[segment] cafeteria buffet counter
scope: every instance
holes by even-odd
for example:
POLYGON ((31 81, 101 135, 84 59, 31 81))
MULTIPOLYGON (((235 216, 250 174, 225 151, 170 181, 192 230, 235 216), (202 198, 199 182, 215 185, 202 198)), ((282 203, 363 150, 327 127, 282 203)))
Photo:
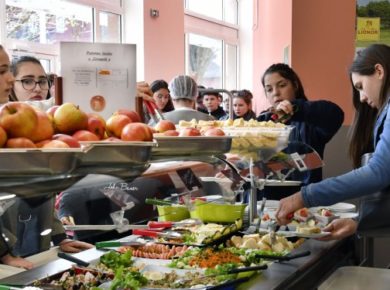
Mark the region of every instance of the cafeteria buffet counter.
MULTIPOLYGON (((315 289, 339 266, 347 265, 353 255, 351 240, 347 239, 340 241, 323 242, 314 240, 307 240, 295 251, 299 252, 308 250, 312 253, 308 256, 285 262, 278 262, 271 264, 269 268, 245 283, 239 286, 238 289, 268 290, 273 289, 315 289)), ((46 252, 36 255, 35 259, 45 256, 50 262, 41 265, 34 269, 18 273, 0 280, 0 284, 19 285, 27 285, 39 278, 43 278, 60 272, 70 268, 72 263, 65 260, 56 258, 57 251, 51 251, 51 253, 46 252)), ((75 257, 88 262, 93 262, 106 252, 99 250, 91 249, 74 255, 75 257)))

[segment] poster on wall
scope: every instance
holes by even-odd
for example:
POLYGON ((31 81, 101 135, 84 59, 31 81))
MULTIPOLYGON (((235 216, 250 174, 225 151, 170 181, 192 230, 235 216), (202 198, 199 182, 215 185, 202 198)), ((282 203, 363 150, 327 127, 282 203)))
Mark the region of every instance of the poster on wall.
POLYGON ((356 23, 356 49, 357 51, 372 44, 377 43, 381 43, 385 44, 390 45, 390 0, 357 0, 356 23))
POLYGON ((60 47, 61 69, 61 75, 63 78, 63 103, 70 102, 79 105, 82 111, 98 113, 107 119, 112 113, 121 108, 135 110, 136 80, 136 46, 132 44, 83 43, 77 42, 61 42, 60 47))

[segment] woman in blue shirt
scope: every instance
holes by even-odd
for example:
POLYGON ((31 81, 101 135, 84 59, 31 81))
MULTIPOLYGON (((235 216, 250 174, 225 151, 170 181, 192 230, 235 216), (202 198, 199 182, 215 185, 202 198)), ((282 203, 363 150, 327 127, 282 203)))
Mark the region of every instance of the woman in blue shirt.
MULTIPOLYGON (((361 155, 374 150, 372 157, 367 164, 340 176, 327 179, 321 182, 302 187, 300 191, 289 197, 282 199, 276 216, 280 224, 287 224, 289 214, 302 207, 325 206, 349 199, 371 194, 376 192, 388 190, 390 186, 390 117, 389 103, 390 89, 390 47, 382 44, 374 44, 359 52, 350 69, 350 75, 353 88, 353 103, 356 110, 350 149, 350 154, 356 168, 360 165, 361 155)), ((341 238, 351 234, 356 230, 356 222, 348 219, 342 219, 332 224, 328 228, 332 233, 329 238, 341 238)))

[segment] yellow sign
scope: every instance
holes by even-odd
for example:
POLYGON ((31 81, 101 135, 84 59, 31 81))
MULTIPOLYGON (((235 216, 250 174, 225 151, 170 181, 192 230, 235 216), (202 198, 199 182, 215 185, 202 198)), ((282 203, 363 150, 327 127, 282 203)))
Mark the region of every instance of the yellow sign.
POLYGON ((357 30, 356 39, 359 41, 379 41, 380 39, 380 18, 378 17, 374 18, 362 17, 358 17, 357 20, 357 30))

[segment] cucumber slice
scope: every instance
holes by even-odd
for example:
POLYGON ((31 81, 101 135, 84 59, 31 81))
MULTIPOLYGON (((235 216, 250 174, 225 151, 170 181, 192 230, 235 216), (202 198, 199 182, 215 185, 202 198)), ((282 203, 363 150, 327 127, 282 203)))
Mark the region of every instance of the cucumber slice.
POLYGON ((232 224, 228 227, 230 228, 230 233, 234 233, 234 232, 238 231, 238 228, 236 224, 232 224))
POLYGON ((221 233, 223 236, 228 235, 229 235, 231 231, 230 230, 229 226, 225 226, 222 231, 221 233))
POLYGON ((209 244, 213 242, 213 238, 211 237, 207 237, 203 239, 202 244, 209 244))
POLYGON ((218 231, 214 233, 215 234, 211 236, 212 240, 214 241, 220 239, 222 237, 222 233, 219 231, 218 231))

